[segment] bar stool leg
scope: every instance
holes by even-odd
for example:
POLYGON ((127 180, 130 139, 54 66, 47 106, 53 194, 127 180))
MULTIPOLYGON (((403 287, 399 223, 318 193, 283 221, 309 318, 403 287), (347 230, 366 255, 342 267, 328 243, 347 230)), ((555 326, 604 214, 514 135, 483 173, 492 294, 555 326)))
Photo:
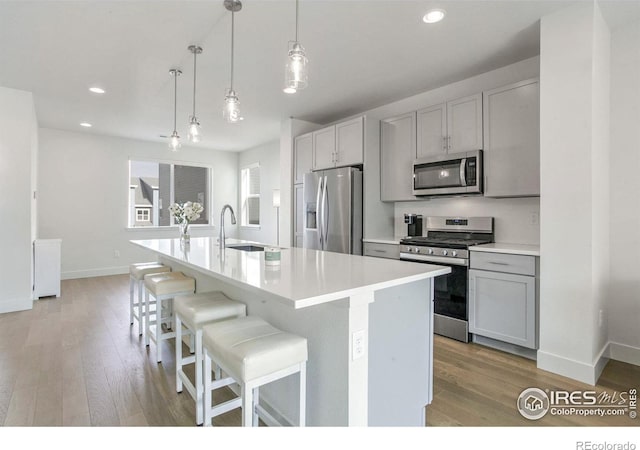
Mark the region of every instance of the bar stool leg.
POLYGON ((138 306, 139 328, 139 335, 141 336, 143 333, 143 313, 146 309, 145 304, 143 301, 143 295, 144 283, 141 279, 138 283, 138 306))
POLYGON ((299 427, 306 427, 306 362, 300 363, 300 372, 299 379, 300 383, 299 402, 299 427))
MULTIPOLYGON (((203 422, 203 407, 201 406, 203 403, 203 367, 202 357, 203 347, 202 339, 203 335, 202 329, 196 331, 195 336, 195 374, 196 402, 196 424, 200 426, 203 422)), ((179 319, 176 317, 176 327, 180 327, 179 319)), ((208 373, 210 374, 210 369, 208 373)), ((178 344, 177 339, 176 342, 178 344)))
POLYGON ((134 299, 134 285, 135 281, 133 277, 130 277, 130 284, 129 288, 130 292, 130 324, 133 325, 134 321, 133 315, 134 299))
POLYGON ((259 388, 254 388, 253 391, 253 397, 252 410, 253 414, 252 421, 252 426, 255 427, 259 426, 259 415, 258 417, 257 407, 259 403, 259 388))
POLYGON ((204 423, 203 425, 208 427, 212 425, 211 420, 212 420, 211 413, 212 402, 211 395, 212 374, 211 373, 211 360, 208 354, 206 349, 202 352, 204 353, 203 357, 204 369, 203 373, 204 377, 204 423))
POLYGON ((149 293, 150 292, 145 289, 144 299, 145 309, 145 342, 146 346, 150 346, 150 308, 149 293))
POLYGON ((253 397, 252 393, 253 389, 246 384, 241 382, 241 394, 242 402, 241 406, 242 410, 242 426, 244 427, 248 426, 252 423, 253 415, 252 409, 253 403, 253 397))
MULTIPOLYGON (((175 340, 176 356, 175 364, 176 370, 176 392, 181 393, 183 389, 183 385, 182 380, 179 374, 182 367, 182 323, 180 317, 176 315, 175 319, 176 325, 176 336, 175 340)), ((196 375, 197 373, 197 366, 196 368, 196 375)))
POLYGON ((156 340, 155 338, 156 346, 156 357, 157 363, 160 363, 162 358, 161 357, 162 329, 161 310, 162 302, 161 297, 156 299, 156 328, 155 332, 156 340))

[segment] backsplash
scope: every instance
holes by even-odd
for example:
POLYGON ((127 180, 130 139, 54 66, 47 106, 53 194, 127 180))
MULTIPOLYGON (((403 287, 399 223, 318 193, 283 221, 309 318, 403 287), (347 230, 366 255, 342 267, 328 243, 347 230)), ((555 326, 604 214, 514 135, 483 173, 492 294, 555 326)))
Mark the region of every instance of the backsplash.
POLYGON ((395 235, 406 236, 406 224, 404 224, 404 213, 411 213, 421 214, 424 216, 463 216, 467 217, 480 216, 494 217, 495 237, 496 242, 539 245, 540 239, 540 197, 522 198, 509 198, 499 199, 480 197, 450 197, 448 198, 435 198, 430 200, 395 203, 395 235))

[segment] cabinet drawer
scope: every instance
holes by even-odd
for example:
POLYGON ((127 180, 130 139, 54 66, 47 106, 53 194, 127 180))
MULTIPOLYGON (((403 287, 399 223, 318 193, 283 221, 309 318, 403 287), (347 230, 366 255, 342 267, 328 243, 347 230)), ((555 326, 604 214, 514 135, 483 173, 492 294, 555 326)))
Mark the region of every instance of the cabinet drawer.
POLYGON ((400 247, 399 245, 390 244, 370 243, 364 242, 364 250, 363 252, 364 256, 371 256, 385 258, 395 259, 399 259, 400 247))
POLYGON ((470 268, 484 270, 534 276, 536 275, 536 265, 534 256, 495 253, 470 251, 470 268))

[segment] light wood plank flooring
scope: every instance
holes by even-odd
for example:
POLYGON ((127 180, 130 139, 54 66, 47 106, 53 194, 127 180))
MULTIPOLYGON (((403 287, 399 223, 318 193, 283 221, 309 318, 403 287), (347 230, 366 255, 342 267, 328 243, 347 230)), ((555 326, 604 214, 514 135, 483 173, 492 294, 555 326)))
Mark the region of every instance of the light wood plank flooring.
MULTIPOLYGON (((194 403, 188 393, 175 393, 175 363, 173 341, 163 343, 163 364, 157 364, 154 359, 155 351, 150 351, 138 335, 136 327, 130 327, 128 315, 128 275, 63 281, 61 298, 47 298, 34 302, 33 310, 0 315, 0 424, 7 426, 194 426, 194 403)), ((515 409, 516 398, 525 387, 587 389, 586 385, 536 369, 535 364, 531 361, 472 344, 464 344, 437 336, 435 341, 434 380, 434 403, 427 408, 427 425, 521 425, 640 425, 636 420, 611 418, 546 417, 535 423, 522 418, 515 409)), ((601 377, 598 388, 621 391, 640 384, 640 367, 611 361, 601 377)), ((214 419, 217 425, 236 426, 240 424, 240 412, 236 410, 214 419)), ((230 391, 220 390, 214 401, 223 401, 231 397, 230 391)))

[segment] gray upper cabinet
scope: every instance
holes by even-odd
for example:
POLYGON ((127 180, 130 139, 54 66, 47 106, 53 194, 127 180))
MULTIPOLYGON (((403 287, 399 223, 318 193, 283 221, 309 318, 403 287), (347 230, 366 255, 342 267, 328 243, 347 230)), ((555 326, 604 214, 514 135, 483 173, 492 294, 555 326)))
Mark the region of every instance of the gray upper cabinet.
POLYGON ((471 151, 483 149, 482 93, 447 102, 447 112, 448 152, 450 153, 471 151))
POLYGON ((336 147, 335 136, 335 126, 331 126, 314 132, 312 133, 313 147, 313 170, 320 170, 335 167, 335 151, 336 147))
POLYGON ((417 158, 423 157, 451 153, 483 149, 482 100, 482 93, 423 108, 417 112, 417 158))
POLYGON ((294 155, 295 176, 293 184, 298 184, 303 183, 304 174, 312 171, 313 143, 312 132, 295 138, 294 155))
POLYGON ((417 158, 442 154, 447 152, 447 122, 446 104, 442 103, 417 111, 417 158))
POLYGON ((336 140, 335 149, 336 147, 335 163, 336 167, 357 165, 363 163, 363 151, 364 147, 363 142, 363 117, 358 117, 335 125, 335 132, 336 140))
POLYGON ((363 134, 363 117, 359 117, 312 132, 313 170, 320 170, 337 167, 351 166, 356 165, 363 164, 364 141, 363 134))
POLYGON ((484 93, 484 172, 485 176, 484 195, 488 197, 520 197, 540 195, 539 85, 538 79, 530 79, 492 90, 484 93))
POLYGON ((413 200, 417 197, 413 196, 412 175, 412 165, 416 155, 416 113, 412 112, 403 115, 381 120, 380 124, 381 130, 381 201, 397 201, 413 200))

